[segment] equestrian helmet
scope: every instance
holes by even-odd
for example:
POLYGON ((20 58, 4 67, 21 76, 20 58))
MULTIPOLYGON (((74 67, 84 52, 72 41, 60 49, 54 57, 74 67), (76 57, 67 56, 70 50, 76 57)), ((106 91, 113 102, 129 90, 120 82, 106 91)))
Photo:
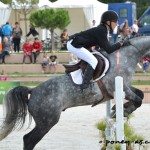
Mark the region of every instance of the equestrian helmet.
POLYGON ((106 21, 109 21, 114 22, 118 21, 118 14, 114 11, 110 10, 105 12, 104 12, 101 17, 101 23, 106 23, 106 21))

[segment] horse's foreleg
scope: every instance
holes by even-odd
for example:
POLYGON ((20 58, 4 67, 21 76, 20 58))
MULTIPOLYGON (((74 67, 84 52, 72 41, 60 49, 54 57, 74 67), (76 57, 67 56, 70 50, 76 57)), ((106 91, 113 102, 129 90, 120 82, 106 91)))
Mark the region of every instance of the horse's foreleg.
POLYGON ((130 88, 140 99, 140 101, 134 101, 132 102, 136 104, 135 105, 137 108, 141 106, 142 104, 142 100, 144 99, 144 95, 143 91, 140 90, 136 88, 131 86, 130 88))
POLYGON ((33 150, 33 149, 36 145, 45 135, 58 121, 60 116, 60 112, 59 114, 51 114, 51 116, 46 116, 42 118, 46 118, 47 119, 43 119, 39 120, 39 118, 35 118, 37 119, 34 118, 36 124, 35 128, 30 132, 28 134, 24 135, 23 139, 24 143, 24 149, 22 150, 33 150))
POLYGON ((142 91, 138 89, 135 89, 137 88, 130 86, 132 87, 127 88, 127 91, 125 91, 126 93, 125 99, 130 101, 124 104, 124 112, 125 116, 127 116, 137 109, 139 107, 142 105, 142 101, 144 97, 144 95, 142 91))
MULTIPOLYGON (((126 93, 125 99, 129 101, 125 103, 124 106, 124 116, 126 117, 134 111, 139 107, 141 106, 143 98, 144 98, 144 95, 142 91, 133 87, 127 87, 123 88, 125 89, 125 95, 126 93)), ((115 117, 116 111, 115 104, 112 109, 113 110, 114 110, 112 113, 112 117, 115 117)))

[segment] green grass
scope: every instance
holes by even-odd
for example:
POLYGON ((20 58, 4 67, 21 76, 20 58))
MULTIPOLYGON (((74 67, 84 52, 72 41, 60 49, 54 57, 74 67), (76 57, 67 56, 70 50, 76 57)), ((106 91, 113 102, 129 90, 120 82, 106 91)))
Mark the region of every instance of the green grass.
MULTIPOLYGON (((20 73, 16 72, 14 73, 9 73, 8 76, 15 76, 22 77, 29 76, 27 77, 36 76, 34 77, 39 76, 40 76, 43 77, 41 76, 45 77, 43 76, 51 77, 63 75, 64 73, 51 74, 49 73, 41 74, 43 73, 20 73)), ((150 81, 134 81, 133 83, 132 81, 132 85, 150 85, 150 81)), ((36 83, 22 83, 24 84, 28 84, 26 85, 30 84, 28 85, 31 86, 29 85, 34 86, 38 84, 36 83)), ((135 75, 146 75, 143 73, 135 73, 135 75)))
POLYGON ((23 73, 16 72, 12 73, 8 73, 8 76, 57 76, 65 74, 64 73, 60 73, 54 74, 46 73, 42 74, 44 73, 23 73))
POLYGON ((132 85, 150 85, 150 82, 143 81, 140 81, 136 82, 132 82, 132 85))
POLYGON ((20 83, 21 86, 31 87, 35 87, 39 85, 41 83, 33 82, 31 83, 20 83))
MULTIPOLYGON (((31 82, 27 82, 25 83, 21 83, 21 86, 27 86, 31 87, 29 86, 33 87, 37 86, 41 83, 37 82, 33 82, 29 83, 31 82)), ((150 85, 150 82, 146 83, 148 82, 133 82, 132 85, 150 85)))
POLYGON ((150 75, 150 73, 148 71, 147 73, 141 72, 137 72, 133 75, 150 75))

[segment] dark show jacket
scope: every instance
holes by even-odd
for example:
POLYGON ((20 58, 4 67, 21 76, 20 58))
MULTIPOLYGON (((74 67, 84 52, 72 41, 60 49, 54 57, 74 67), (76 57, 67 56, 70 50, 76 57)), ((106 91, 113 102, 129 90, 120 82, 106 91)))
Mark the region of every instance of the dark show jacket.
POLYGON ((76 34, 75 35, 75 36, 76 37, 72 36, 73 41, 71 43, 74 47, 79 48, 83 47, 88 48, 93 47, 91 46, 96 46, 96 45, 100 46, 100 48, 104 49, 106 52, 110 54, 111 53, 115 51, 121 47, 121 44, 119 42, 114 44, 110 44, 109 40, 108 42, 107 33, 108 35, 107 27, 104 25, 102 24, 96 27, 92 28, 89 29, 76 34))

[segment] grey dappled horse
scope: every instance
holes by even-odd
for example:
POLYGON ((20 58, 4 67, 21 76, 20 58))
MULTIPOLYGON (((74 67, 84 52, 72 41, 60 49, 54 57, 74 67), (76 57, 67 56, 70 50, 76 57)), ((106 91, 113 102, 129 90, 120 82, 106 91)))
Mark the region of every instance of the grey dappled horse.
MULTIPOLYGON (((61 76, 50 79, 44 82, 38 86, 32 89, 25 87, 20 86, 13 89, 8 92, 5 97, 4 104, 6 107, 6 117, 1 128, 0 133, 0 140, 4 139, 7 136, 17 127, 24 124, 26 114, 27 116, 27 109, 33 118, 36 124, 35 128, 30 132, 23 137, 24 143, 24 150, 32 150, 35 146, 44 136, 59 120, 61 112, 66 109, 74 106, 91 105, 100 101, 102 97, 102 94, 96 82, 93 86, 88 88, 81 92, 80 87, 74 84, 71 79, 69 75, 66 74, 61 76), (31 95, 28 100, 28 96, 29 92, 31 95)), ((131 39, 130 40, 131 45, 120 48, 120 75, 124 78, 124 83, 125 99, 129 101, 124 104, 124 112, 127 116, 141 106, 144 95, 142 91, 131 86, 132 76, 138 63, 143 56, 150 51, 150 36, 144 36, 140 37, 136 37, 131 39)), ((108 90, 109 94, 113 96, 115 85, 115 77, 117 76, 116 53, 116 52, 110 55, 104 54, 109 58, 111 65, 108 73, 102 80, 108 90)))

